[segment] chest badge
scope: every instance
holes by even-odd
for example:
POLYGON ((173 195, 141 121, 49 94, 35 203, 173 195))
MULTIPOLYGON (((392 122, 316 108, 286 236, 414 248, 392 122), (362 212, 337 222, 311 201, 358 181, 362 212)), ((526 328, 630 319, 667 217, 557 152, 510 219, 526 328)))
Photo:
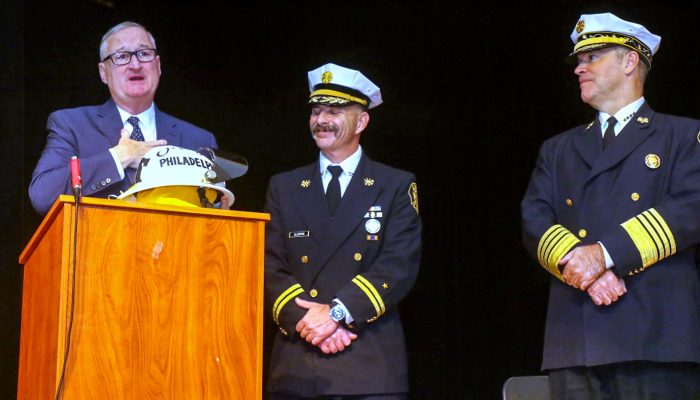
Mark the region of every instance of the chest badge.
POLYGON ((655 169, 659 168, 661 164, 659 155, 653 154, 647 154, 645 158, 645 163, 647 167, 651 169, 655 169))
POLYGON ((379 232, 381 228, 381 224, 379 220, 377 219, 371 218, 366 221, 365 226, 367 232, 371 234, 375 234, 379 232))

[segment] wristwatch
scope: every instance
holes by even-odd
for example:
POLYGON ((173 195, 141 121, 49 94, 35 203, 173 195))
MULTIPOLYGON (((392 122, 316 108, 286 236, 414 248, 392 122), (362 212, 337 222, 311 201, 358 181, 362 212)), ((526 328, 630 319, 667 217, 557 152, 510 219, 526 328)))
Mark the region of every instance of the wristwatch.
POLYGON ((346 316, 345 310, 343 308, 337 301, 333 301, 330 305, 330 312, 329 310, 330 317, 333 321, 338 322, 343 322, 346 316))

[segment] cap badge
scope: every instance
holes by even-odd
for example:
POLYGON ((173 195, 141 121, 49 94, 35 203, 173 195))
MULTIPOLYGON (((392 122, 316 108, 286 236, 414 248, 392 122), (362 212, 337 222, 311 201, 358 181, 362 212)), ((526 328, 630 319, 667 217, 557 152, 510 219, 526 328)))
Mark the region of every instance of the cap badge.
POLYGON ((331 71, 326 71, 322 73, 321 79, 322 83, 327 84, 331 82, 333 78, 333 75, 331 71))
POLYGON ((645 158, 645 163, 648 168, 652 169, 656 169, 660 167, 660 159, 658 155, 654 154, 648 154, 645 158))
POLYGON ((374 184, 374 179, 372 178, 364 178, 364 185, 367 186, 373 186, 374 184))
POLYGON ((576 31, 577 33, 581 33, 585 28, 585 21, 583 20, 579 20, 577 23, 576 27, 576 31))
POLYGON ((301 181, 301 187, 306 188, 310 187, 311 183, 311 181, 307 179, 301 181))

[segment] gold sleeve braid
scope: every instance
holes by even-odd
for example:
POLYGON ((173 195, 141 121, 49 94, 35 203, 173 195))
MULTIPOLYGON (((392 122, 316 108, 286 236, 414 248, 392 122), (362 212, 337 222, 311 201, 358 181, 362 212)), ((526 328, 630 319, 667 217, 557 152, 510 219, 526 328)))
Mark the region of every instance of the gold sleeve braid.
POLYGON ((274 321, 279 325, 279 315, 283 307, 291 300, 300 294, 304 292, 304 290, 300 284, 294 284, 289 288, 282 293, 276 300, 272 308, 272 313, 274 321))
POLYGON ((561 225, 557 224, 549 228, 542 236, 539 243, 537 253, 539 262, 542 266, 546 270, 563 282, 563 278, 559 269, 558 263, 580 240, 576 236, 561 225))
POLYGON ((676 253, 676 242, 672 232, 661 215, 653 208, 651 208, 621 224, 628 234, 639 251, 642 262, 642 268, 630 272, 630 275, 640 272, 652 265, 676 253))
POLYGON ((374 285, 365 278, 358 274, 352 281, 354 283, 365 293, 374 307, 377 314, 366 322, 372 322, 380 316, 386 312, 386 308, 382 298, 377 290, 374 285))

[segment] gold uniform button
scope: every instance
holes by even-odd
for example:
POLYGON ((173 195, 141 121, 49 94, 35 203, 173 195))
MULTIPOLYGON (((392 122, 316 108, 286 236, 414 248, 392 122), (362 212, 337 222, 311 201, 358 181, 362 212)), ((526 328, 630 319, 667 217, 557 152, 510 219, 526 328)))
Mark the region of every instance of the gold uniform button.
POLYGON ((578 234, 581 238, 585 238, 587 235, 587 231, 584 229, 580 229, 578 234))
POLYGON ((308 256, 305 255, 301 257, 301 262, 305 264, 309 262, 309 260, 308 256))
POLYGON ((637 192, 631 194, 631 199, 636 202, 637 201, 639 200, 640 196, 637 192))
POLYGON ((355 253, 354 256, 354 260, 356 261, 360 261, 362 258, 362 254, 360 253, 355 253))
POLYGON ((315 298, 316 296, 317 298, 318 293, 316 289, 311 289, 309 293, 311 297, 315 298))
POLYGON ((571 206, 569 207, 573 206, 573 201, 571 199, 567 198, 565 201, 566 205, 571 206))

